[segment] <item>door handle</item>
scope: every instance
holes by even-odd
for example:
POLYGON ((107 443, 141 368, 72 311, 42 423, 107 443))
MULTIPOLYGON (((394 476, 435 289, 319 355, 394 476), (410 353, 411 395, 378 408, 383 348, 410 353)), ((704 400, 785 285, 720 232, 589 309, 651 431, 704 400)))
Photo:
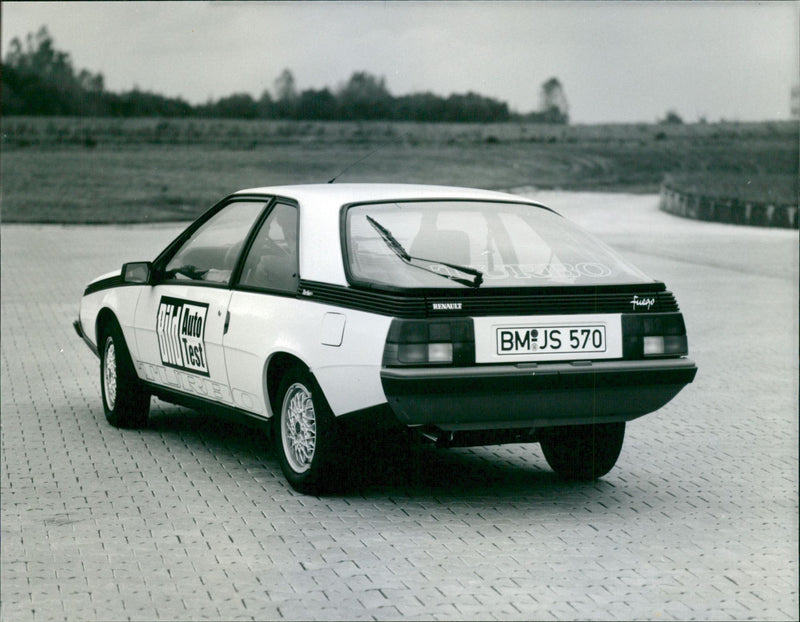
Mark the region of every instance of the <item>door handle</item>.
POLYGON ((229 328, 230 320, 230 312, 226 310, 226 315, 224 325, 223 334, 227 334, 229 328))

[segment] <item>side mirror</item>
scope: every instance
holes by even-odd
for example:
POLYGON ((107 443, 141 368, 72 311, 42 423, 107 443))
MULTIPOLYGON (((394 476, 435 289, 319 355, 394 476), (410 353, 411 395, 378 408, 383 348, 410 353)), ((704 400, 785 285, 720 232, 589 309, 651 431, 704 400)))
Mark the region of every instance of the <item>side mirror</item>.
POLYGON ((152 266, 151 262, 132 262, 123 264, 122 269, 122 277, 124 283, 135 284, 146 284, 150 283, 152 274, 152 266))

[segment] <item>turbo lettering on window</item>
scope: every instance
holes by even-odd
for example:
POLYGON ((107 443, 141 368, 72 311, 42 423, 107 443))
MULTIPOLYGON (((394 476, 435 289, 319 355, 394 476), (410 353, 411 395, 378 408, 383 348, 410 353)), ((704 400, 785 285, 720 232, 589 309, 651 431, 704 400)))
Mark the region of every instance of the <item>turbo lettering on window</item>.
POLYGON ((162 364, 167 366, 199 374, 205 376, 209 375, 204 336, 209 304, 188 301, 169 297, 162 297, 159 304, 156 322, 156 330, 162 364))

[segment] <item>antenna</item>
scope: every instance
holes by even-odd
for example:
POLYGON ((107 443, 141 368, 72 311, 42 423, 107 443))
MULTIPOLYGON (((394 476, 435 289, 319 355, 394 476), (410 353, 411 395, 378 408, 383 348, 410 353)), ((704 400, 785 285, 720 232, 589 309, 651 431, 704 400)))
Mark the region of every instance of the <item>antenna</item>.
POLYGON ((367 159, 375 153, 392 144, 396 143, 410 135, 410 131, 396 137, 392 140, 381 144, 356 161, 347 166, 327 182, 328 184, 332 184, 341 176, 353 167, 367 159))

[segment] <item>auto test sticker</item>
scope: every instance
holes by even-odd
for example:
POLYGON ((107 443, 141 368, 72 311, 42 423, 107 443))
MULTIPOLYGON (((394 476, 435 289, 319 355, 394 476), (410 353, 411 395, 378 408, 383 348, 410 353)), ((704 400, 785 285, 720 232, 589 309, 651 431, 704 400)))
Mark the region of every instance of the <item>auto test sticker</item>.
POLYGON ((204 337, 208 304, 188 301, 169 297, 162 297, 158 308, 156 330, 162 364, 167 366, 203 375, 209 376, 204 337))

